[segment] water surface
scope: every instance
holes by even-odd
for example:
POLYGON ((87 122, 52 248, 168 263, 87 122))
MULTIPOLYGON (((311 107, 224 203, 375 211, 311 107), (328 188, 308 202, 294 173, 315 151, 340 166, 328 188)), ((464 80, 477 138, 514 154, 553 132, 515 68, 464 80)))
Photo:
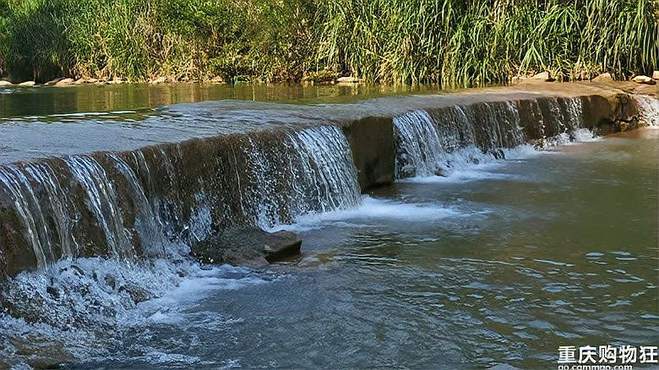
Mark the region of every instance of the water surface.
POLYGON ((421 368, 473 368, 505 363, 524 368, 554 367, 559 345, 651 345, 659 335, 657 212, 659 130, 649 129, 538 153, 530 152, 518 158, 471 167, 469 176, 406 181, 370 194, 361 208, 305 218, 291 228, 302 233, 305 255, 299 263, 274 269, 263 282, 229 290, 211 288, 175 310, 162 306, 148 319, 128 325, 117 337, 116 345, 107 349, 113 359, 78 364, 81 369, 105 365, 131 368, 226 367, 335 368, 396 367, 421 368))

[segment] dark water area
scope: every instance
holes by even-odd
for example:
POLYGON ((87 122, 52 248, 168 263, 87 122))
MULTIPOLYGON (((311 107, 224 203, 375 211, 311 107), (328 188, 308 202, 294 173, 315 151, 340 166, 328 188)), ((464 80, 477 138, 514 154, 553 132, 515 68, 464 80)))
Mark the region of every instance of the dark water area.
MULTIPOLYGON (((157 107, 174 104, 231 99, 264 102, 280 102, 304 104, 315 103, 345 103, 377 97, 410 93, 438 93, 439 88, 431 86, 420 86, 414 87, 404 86, 396 87, 376 85, 324 85, 310 86, 278 84, 252 84, 226 85, 181 83, 177 84, 151 85, 147 84, 92 85, 64 87, 0 88, 0 118, 37 117, 77 113, 119 112, 118 117, 126 116, 127 111, 143 114, 157 107)), ((55 116, 51 120, 62 119, 55 116)))
POLYGON ((286 368, 479 368, 504 363, 523 368, 554 368, 560 345, 653 345, 659 335, 658 244, 659 130, 649 129, 596 141, 564 146, 547 152, 521 151, 511 159, 474 166, 447 178, 410 179, 372 193, 356 209, 303 218, 296 225, 284 227, 300 232, 304 240, 304 257, 296 264, 276 268, 269 272, 243 272, 219 278, 213 273, 192 281, 155 307, 144 306, 144 317, 112 335, 117 342, 106 349, 113 359, 82 362, 73 368, 89 369, 98 367, 153 368, 201 367, 286 368))

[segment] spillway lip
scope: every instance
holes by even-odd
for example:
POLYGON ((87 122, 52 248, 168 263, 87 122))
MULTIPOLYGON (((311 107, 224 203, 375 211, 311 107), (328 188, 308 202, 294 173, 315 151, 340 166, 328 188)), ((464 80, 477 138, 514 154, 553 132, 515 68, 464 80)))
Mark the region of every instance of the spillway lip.
POLYGON ((176 143, 222 136, 248 134, 260 131, 303 128, 324 125, 350 126, 352 122, 369 117, 383 117, 390 118, 413 110, 437 108, 486 102, 532 99, 545 96, 601 96, 610 100, 625 90, 605 85, 577 83, 502 87, 459 91, 446 94, 396 96, 377 98, 354 103, 302 105, 231 100, 178 104, 161 108, 127 112, 91 113, 37 117, 5 118, 0 121, 0 164, 5 164, 42 158, 101 152, 125 152, 155 145, 176 143))

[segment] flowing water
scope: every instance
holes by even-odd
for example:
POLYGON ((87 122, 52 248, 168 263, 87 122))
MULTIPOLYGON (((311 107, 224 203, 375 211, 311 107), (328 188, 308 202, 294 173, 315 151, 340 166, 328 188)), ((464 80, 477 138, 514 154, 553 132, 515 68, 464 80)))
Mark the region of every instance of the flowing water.
MULTIPOLYGON (((480 104, 404 113, 394 119, 396 143, 396 184, 361 195, 348 141, 340 128, 329 125, 286 126, 275 134, 258 132, 221 141, 217 155, 211 146, 168 145, 121 154, 67 155, 44 162, 1 165, 0 182, 40 270, 21 274, 2 286, 4 313, 0 313, 0 367, 63 363, 72 368, 370 368, 374 367, 453 368, 487 367, 503 363, 524 368, 553 368, 561 345, 655 345, 659 332, 659 240, 659 129, 651 128, 599 139, 582 127, 580 99, 557 100, 549 104, 557 120, 544 123, 535 147, 528 144, 516 104, 480 104), (301 260, 264 269, 200 266, 185 256, 191 243, 231 223, 249 223, 273 230, 290 229, 302 235, 304 255, 301 260), (184 169, 200 176, 186 179, 184 169)), ((139 123, 152 131, 188 128, 172 124, 178 115, 195 111, 197 130, 215 130, 210 107, 193 105, 164 112, 167 124, 139 123)), ((657 100, 643 100, 647 122, 656 124, 657 100)), ((111 126, 75 121, 80 131, 111 126)))

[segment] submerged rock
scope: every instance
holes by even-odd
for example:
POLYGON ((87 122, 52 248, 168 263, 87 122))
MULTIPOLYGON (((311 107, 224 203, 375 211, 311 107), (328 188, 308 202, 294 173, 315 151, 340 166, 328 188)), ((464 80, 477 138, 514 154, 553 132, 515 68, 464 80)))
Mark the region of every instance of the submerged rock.
POLYGON ((519 370, 519 369, 511 365, 507 364, 503 363, 505 364, 498 364, 487 369, 490 370, 519 370))
POLYGON ((32 336, 23 338, 17 336, 9 338, 9 340, 16 351, 16 354, 24 356, 25 360, 30 367, 38 369, 54 369, 63 368, 65 364, 72 362, 75 358, 68 351, 63 343, 53 342, 45 338, 32 336))
POLYGON ((492 156, 496 159, 505 159, 505 153, 502 149, 498 148, 496 149, 492 149, 490 152, 492 156))
POLYGON ((293 232, 282 231, 271 233, 262 230, 256 227, 235 227, 223 231, 202 242, 197 243, 192 248, 192 255, 204 263, 254 264, 261 265, 276 262, 291 257, 299 255, 302 241, 293 232))
POLYGON ((652 85, 656 84, 656 81, 655 81, 651 78, 647 76, 641 75, 639 75, 632 78, 632 81, 641 84, 645 84, 652 85))
POLYGON ((126 292, 131 299, 135 304, 143 302, 154 298, 153 293, 144 288, 132 283, 127 283, 123 285, 117 290, 120 292, 126 292))

